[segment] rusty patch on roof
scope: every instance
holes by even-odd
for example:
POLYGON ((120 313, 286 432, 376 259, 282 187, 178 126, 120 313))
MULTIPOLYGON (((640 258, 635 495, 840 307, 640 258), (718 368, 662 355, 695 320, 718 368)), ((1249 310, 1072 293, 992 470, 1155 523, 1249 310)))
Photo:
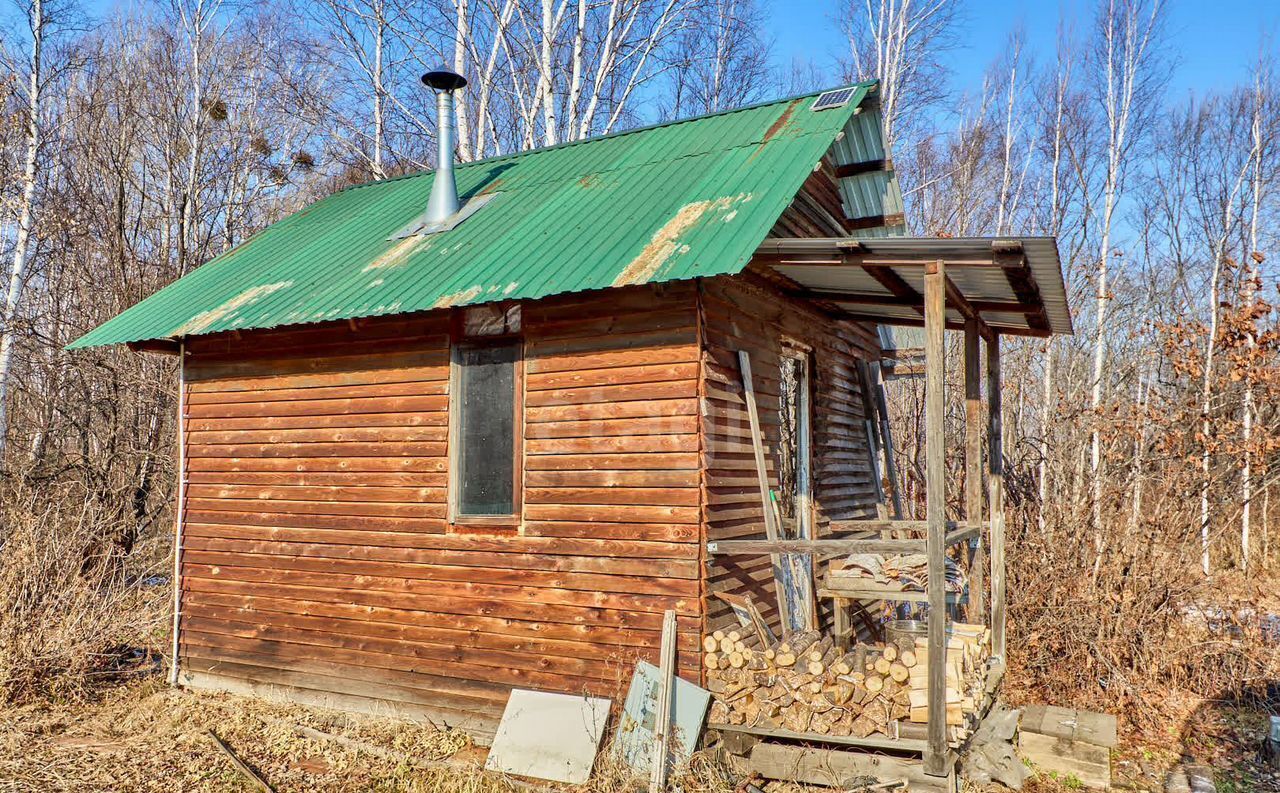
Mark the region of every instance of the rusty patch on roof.
POLYGON ((275 283, 255 286, 247 289, 217 306, 196 315, 173 331, 170 335, 176 337, 202 333, 215 324, 234 318, 236 312, 275 292, 293 285, 293 281, 283 281, 275 283))
POLYGON ((578 179, 577 183, 579 187, 586 189, 593 187, 598 183, 598 174, 588 174, 578 179))
POLYGON ((431 235, 425 236, 415 235, 406 238, 398 242, 371 262, 362 268, 362 272, 399 266, 406 262, 410 254, 420 250, 426 250, 437 237, 431 235))
POLYGON ((475 299, 483 291, 481 286, 474 286, 467 289, 458 291, 441 297, 433 303, 432 308, 444 308, 468 302, 475 299))
POLYGON ((778 135, 781 131, 788 127, 795 112, 802 100, 796 99, 791 102, 784 111, 765 132, 762 142, 768 142, 778 135))
POLYGON ((641 251, 618 275, 612 283, 613 287, 631 285, 648 282, 672 256, 687 251, 689 247, 679 241, 682 236, 695 226, 713 219, 707 214, 721 213, 722 218, 732 205, 751 200, 750 194, 739 195, 692 202, 684 206, 660 228, 656 231, 649 242, 641 251))

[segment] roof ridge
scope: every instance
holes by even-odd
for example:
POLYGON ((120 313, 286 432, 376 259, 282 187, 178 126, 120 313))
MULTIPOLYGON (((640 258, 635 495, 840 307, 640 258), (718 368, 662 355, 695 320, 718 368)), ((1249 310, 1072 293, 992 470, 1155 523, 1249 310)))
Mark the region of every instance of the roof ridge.
MULTIPOLYGON (((570 141, 513 152, 455 164, 456 169, 461 170, 487 164, 492 164, 539 153, 558 150, 649 131, 763 108, 818 96, 825 93, 846 88, 871 87, 879 83, 877 79, 847 83, 785 97, 763 101, 748 105, 650 124, 570 141)), ((424 169, 387 178, 366 181, 347 186, 329 195, 335 195, 360 188, 391 183, 433 174, 435 169, 424 169)))

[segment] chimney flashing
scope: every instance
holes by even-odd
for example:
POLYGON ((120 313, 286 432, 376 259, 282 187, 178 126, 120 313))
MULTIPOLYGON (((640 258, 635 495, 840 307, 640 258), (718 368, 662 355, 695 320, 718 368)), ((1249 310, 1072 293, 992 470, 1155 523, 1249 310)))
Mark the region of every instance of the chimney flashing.
POLYGON ((457 227, 492 200, 502 194, 498 192, 489 192, 473 197, 457 211, 439 220, 433 218, 429 209, 386 239, 391 242, 413 236, 424 236, 449 231, 457 227))

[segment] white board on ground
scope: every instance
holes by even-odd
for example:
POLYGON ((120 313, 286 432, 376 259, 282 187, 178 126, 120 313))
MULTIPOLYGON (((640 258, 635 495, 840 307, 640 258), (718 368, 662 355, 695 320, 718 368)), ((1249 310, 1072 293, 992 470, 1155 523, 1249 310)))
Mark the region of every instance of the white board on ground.
MULTIPOLYGON (((661 675, 659 668, 641 660, 636 666, 613 745, 614 754, 639 773, 646 773, 650 770, 658 707, 657 700, 660 689, 661 675)), ((671 710, 673 727, 668 749, 671 767, 686 762, 696 747, 710 701, 710 692, 678 677, 675 680, 671 710)))
POLYGON ((590 776, 599 745, 607 724, 611 702, 607 699, 513 689, 510 696, 485 763, 485 769, 517 775, 574 784, 585 783, 590 776))

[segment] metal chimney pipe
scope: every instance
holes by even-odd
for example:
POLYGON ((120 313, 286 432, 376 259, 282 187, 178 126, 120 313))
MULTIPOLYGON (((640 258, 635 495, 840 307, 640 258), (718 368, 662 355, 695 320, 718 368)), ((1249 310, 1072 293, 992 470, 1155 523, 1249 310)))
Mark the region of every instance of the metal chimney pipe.
POLYGON ((433 223, 442 222, 457 213, 460 209, 454 173, 455 128, 453 92, 465 86, 467 82, 461 75, 445 70, 425 73, 421 79, 424 84, 437 92, 437 131, 438 147, 437 164, 427 211, 427 221, 433 223))

